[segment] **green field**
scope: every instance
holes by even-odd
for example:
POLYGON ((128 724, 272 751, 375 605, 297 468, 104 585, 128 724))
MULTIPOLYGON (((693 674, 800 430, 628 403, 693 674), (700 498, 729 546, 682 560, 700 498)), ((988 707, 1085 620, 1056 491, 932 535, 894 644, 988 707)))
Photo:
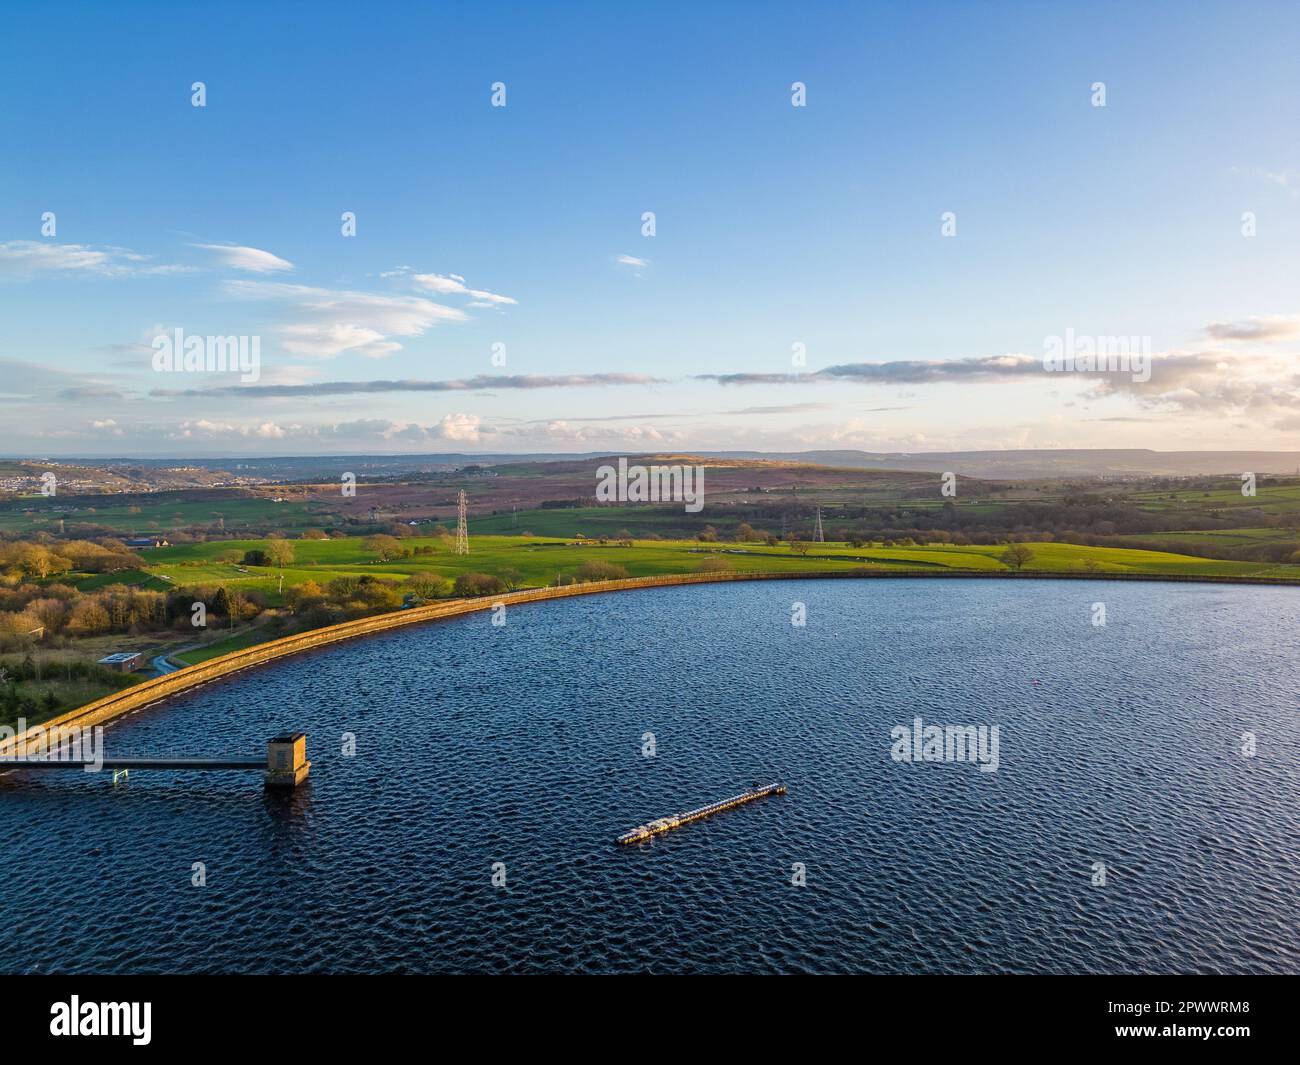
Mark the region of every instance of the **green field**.
POLYGON ((1240 528, 1227 530, 1197 530, 1162 532, 1143 534, 1140 539, 1175 545, 1179 544, 1196 545, 1200 547, 1220 547, 1225 548, 1248 547, 1270 544, 1292 544, 1298 539, 1292 530, 1285 528, 1262 528, 1258 529, 1240 528))
MULTIPOLYGON (((540 537, 563 537, 571 539, 580 534, 588 537, 611 536, 628 527, 643 533, 665 533, 682 525, 682 511, 665 508, 600 506, 547 509, 534 509, 518 515, 501 514, 469 519, 469 529, 472 535, 518 536, 522 532, 530 532, 540 537)), ((688 525, 697 525, 697 516, 692 515, 688 525)))
MULTIPOLYGON (((838 567, 886 570, 1007 572, 1002 546, 932 546, 854 548, 845 543, 815 544, 804 557, 784 546, 727 543, 703 545, 694 541, 634 541, 631 547, 557 540, 540 537, 472 536, 469 556, 456 556, 447 538, 409 538, 402 541, 403 547, 432 546, 434 554, 382 562, 366 551, 360 538, 293 542, 296 560, 284 570, 285 587, 312 581, 322 585, 337 576, 369 575, 399 581, 415 573, 431 572, 452 578, 467 570, 496 574, 508 569, 519 571, 526 586, 543 586, 575 574, 583 562, 594 559, 617 563, 632 576, 696 572, 706 559, 717 558, 734 571, 796 573, 838 567)), ((1153 551, 1052 543, 1029 543, 1034 556, 1025 567, 1025 572, 1081 572, 1223 577, 1270 577, 1300 580, 1300 566, 1217 560, 1153 551)), ((252 540, 183 545, 144 551, 142 571, 176 586, 222 584, 256 589, 277 603, 278 570, 270 567, 245 567, 216 560, 221 553, 265 547, 265 541, 252 540)))
POLYGON ((62 575, 48 579, 52 582, 71 584, 83 592, 88 592, 112 585, 129 585, 139 587, 146 590, 163 591, 169 590, 171 586, 167 581, 142 569, 129 569, 109 573, 89 574, 69 579, 62 575))
POLYGON ((1127 494, 1126 498, 1149 510, 1178 510, 1201 511, 1207 508, 1232 510, 1256 508, 1274 512, 1287 512, 1300 510, 1300 485, 1260 483, 1254 496, 1243 496, 1239 487, 1207 490, 1179 489, 1171 491, 1138 491, 1127 494))
POLYGON ((204 661, 256 645, 274 637, 275 633, 270 631, 270 626, 263 625, 188 651, 173 654, 169 656, 172 661, 185 665, 194 665, 204 661))

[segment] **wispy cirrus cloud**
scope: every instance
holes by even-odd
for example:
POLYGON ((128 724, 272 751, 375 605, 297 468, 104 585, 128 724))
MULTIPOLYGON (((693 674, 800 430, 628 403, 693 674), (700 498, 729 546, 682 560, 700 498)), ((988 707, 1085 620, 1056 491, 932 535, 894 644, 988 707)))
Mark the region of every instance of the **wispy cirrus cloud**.
POLYGON ((417 287, 437 295, 471 296, 470 306, 486 307, 491 306, 517 305, 517 299, 481 289, 472 289, 468 287, 463 276, 456 274, 415 273, 410 275, 412 281, 417 287))
POLYGON ((648 259, 626 254, 621 254, 616 257, 614 261, 616 265, 627 269, 639 280, 643 280, 652 262, 648 259))
POLYGON ((927 361, 917 360, 899 360, 875 363, 862 362, 830 366, 820 370, 791 373, 741 373, 695 375, 697 380, 713 381, 725 385, 773 384, 808 384, 820 382, 849 380, 872 384, 916 384, 961 381, 994 380, 1043 375, 1043 358, 1022 354, 1008 354, 996 356, 927 361))
POLYGON ((282 346, 292 354, 310 358, 330 358, 348 351, 371 358, 379 358, 392 354, 401 349, 401 344, 387 339, 387 335, 377 329, 350 322, 306 322, 283 325, 278 332, 282 346))
POLYGON ((212 253, 220 265, 230 268, 256 273, 274 273, 293 269, 293 263, 262 249, 230 243, 215 244, 195 243, 190 246, 212 253))
POLYGON ((1205 330, 1207 336, 1219 340, 1248 341, 1265 341, 1286 338, 1300 333, 1300 315, 1275 315, 1250 317, 1236 320, 1210 323, 1205 330))
POLYGON ((78 402, 120 398, 123 394, 111 378, 100 378, 83 373, 54 369, 46 365, 18 359, 0 358, 0 388, 5 396, 30 402, 78 402))
POLYGON ((57 399, 75 402, 89 400, 121 400, 126 398, 126 394, 120 389, 111 385, 97 385, 90 384, 70 387, 60 390, 57 394, 57 399))
MULTIPOLYGON (((790 404, 757 406, 753 406, 737 409, 726 410, 715 412, 721 415, 738 416, 747 416, 798 413, 833 409, 834 405, 828 403, 808 402, 790 404)), ((880 409, 903 409, 901 408, 876 408, 880 409)))
POLYGON ((285 349, 295 355, 311 358, 332 358, 349 351, 372 359, 389 355, 401 349, 401 344, 391 338, 420 336, 438 323, 466 321, 464 312, 421 297, 384 295, 351 290, 334 290, 279 282, 239 280, 226 282, 222 290, 232 298, 288 304, 298 319, 279 328, 280 340, 285 349))
POLYGON ((346 395, 403 392, 433 392, 523 390, 657 384, 665 383, 664 379, 633 373, 604 373, 584 375, 478 375, 468 378, 441 380, 386 380, 319 382, 303 384, 233 385, 206 389, 154 390, 151 395, 162 397, 231 395, 243 398, 272 398, 346 395))
POLYGON ((122 278, 132 276, 154 276, 189 272, 191 268, 173 264, 155 264, 150 257, 121 247, 22 240, 0 242, 0 277, 22 280, 53 275, 111 278, 122 278))
MULTIPOLYGON (((647 422, 662 421, 685 422, 698 417, 742 416, 765 416, 775 414, 802 413, 835 409, 835 404, 810 402, 804 403, 750 407, 735 409, 713 410, 683 410, 668 412, 567 416, 561 420, 566 423, 602 423, 626 421, 642 421, 647 422)), ((530 419, 529 424, 545 424, 558 419, 530 419)), ((908 408, 872 408, 870 410, 899 410, 908 408)))
POLYGON ((1230 172, 1240 176, 1244 176, 1267 183, 1285 190, 1293 197, 1300 195, 1300 171, 1285 169, 1271 169, 1259 166, 1249 167, 1231 166, 1230 172))

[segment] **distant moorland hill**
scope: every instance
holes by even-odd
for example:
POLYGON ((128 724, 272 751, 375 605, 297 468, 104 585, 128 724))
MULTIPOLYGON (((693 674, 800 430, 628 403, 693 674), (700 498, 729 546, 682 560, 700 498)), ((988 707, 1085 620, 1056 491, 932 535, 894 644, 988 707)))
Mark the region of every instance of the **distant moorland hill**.
MULTIPOLYGON (((1147 449, 1034 449, 889 453, 845 449, 798 452, 696 451, 676 458, 698 457, 727 462, 759 462, 914 472, 952 471, 970 478, 1013 479, 1168 477, 1300 473, 1300 451, 1159 451, 1147 449)), ((246 481, 286 481, 336 478, 345 470, 363 477, 387 477, 448 472, 470 466, 576 463, 609 456, 605 452, 582 453, 440 453, 428 454, 226 457, 206 458, 52 457, 48 460, 96 469, 218 471, 246 481)), ((0 468, 15 467, 13 473, 40 463, 41 458, 29 457, 7 462, 0 459, 0 468)))

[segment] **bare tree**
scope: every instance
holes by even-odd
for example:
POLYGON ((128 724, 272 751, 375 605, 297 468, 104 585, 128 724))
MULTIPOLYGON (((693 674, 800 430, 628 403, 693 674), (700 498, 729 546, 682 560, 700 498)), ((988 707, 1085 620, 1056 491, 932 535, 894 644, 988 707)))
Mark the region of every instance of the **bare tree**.
POLYGON ((1019 543, 1010 543, 999 558, 1009 568, 1018 571, 1029 561, 1034 557, 1033 551, 1026 545, 1019 543))

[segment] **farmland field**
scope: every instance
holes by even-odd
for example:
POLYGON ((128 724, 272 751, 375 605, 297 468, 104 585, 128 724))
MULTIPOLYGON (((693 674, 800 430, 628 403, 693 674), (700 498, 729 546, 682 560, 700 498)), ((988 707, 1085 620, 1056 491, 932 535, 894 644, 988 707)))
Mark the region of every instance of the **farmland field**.
POLYGON ((0 531, 19 533, 56 529, 61 518, 67 526, 82 523, 105 527, 122 535, 142 535, 184 527, 215 528, 219 523, 229 530, 271 524, 288 529, 309 527, 322 521, 318 510, 308 503, 292 501, 277 503, 270 498, 245 497, 230 493, 218 498, 192 499, 185 493, 167 493, 163 499, 147 496, 105 502, 99 497, 70 496, 51 500, 37 497, 8 504, 0 513, 0 531))
MULTIPOLYGON (((399 581, 415 573, 431 572, 454 578, 458 573, 518 571, 525 586, 543 586, 575 573, 584 561, 598 559, 623 566, 631 576, 694 572, 709 558, 739 572, 810 572, 839 566, 886 570, 1006 572, 1009 568, 1000 558, 1004 547, 943 545, 855 548, 845 543, 810 544, 807 555, 798 555, 790 547, 732 543, 703 545, 695 541, 633 541, 632 546, 531 537, 472 536, 470 555, 456 556, 450 538, 407 538, 401 542, 404 548, 431 547, 434 553, 383 562, 365 548, 362 538, 293 542, 296 557, 283 573, 286 588, 311 580, 321 585, 335 577, 368 575, 399 581)), ((1032 556, 1025 571, 1225 577, 1270 577, 1300 580, 1300 566, 1209 559, 1164 552, 1051 543, 1030 543, 1032 556)), ((142 573, 168 576, 176 586, 220 584, 257 588, 275 602, 280 573, 276 568, 239 565, 217 560, 224 553, 265 548, 265 540, 246 540, 183 545, 144 551, 142 573)))

